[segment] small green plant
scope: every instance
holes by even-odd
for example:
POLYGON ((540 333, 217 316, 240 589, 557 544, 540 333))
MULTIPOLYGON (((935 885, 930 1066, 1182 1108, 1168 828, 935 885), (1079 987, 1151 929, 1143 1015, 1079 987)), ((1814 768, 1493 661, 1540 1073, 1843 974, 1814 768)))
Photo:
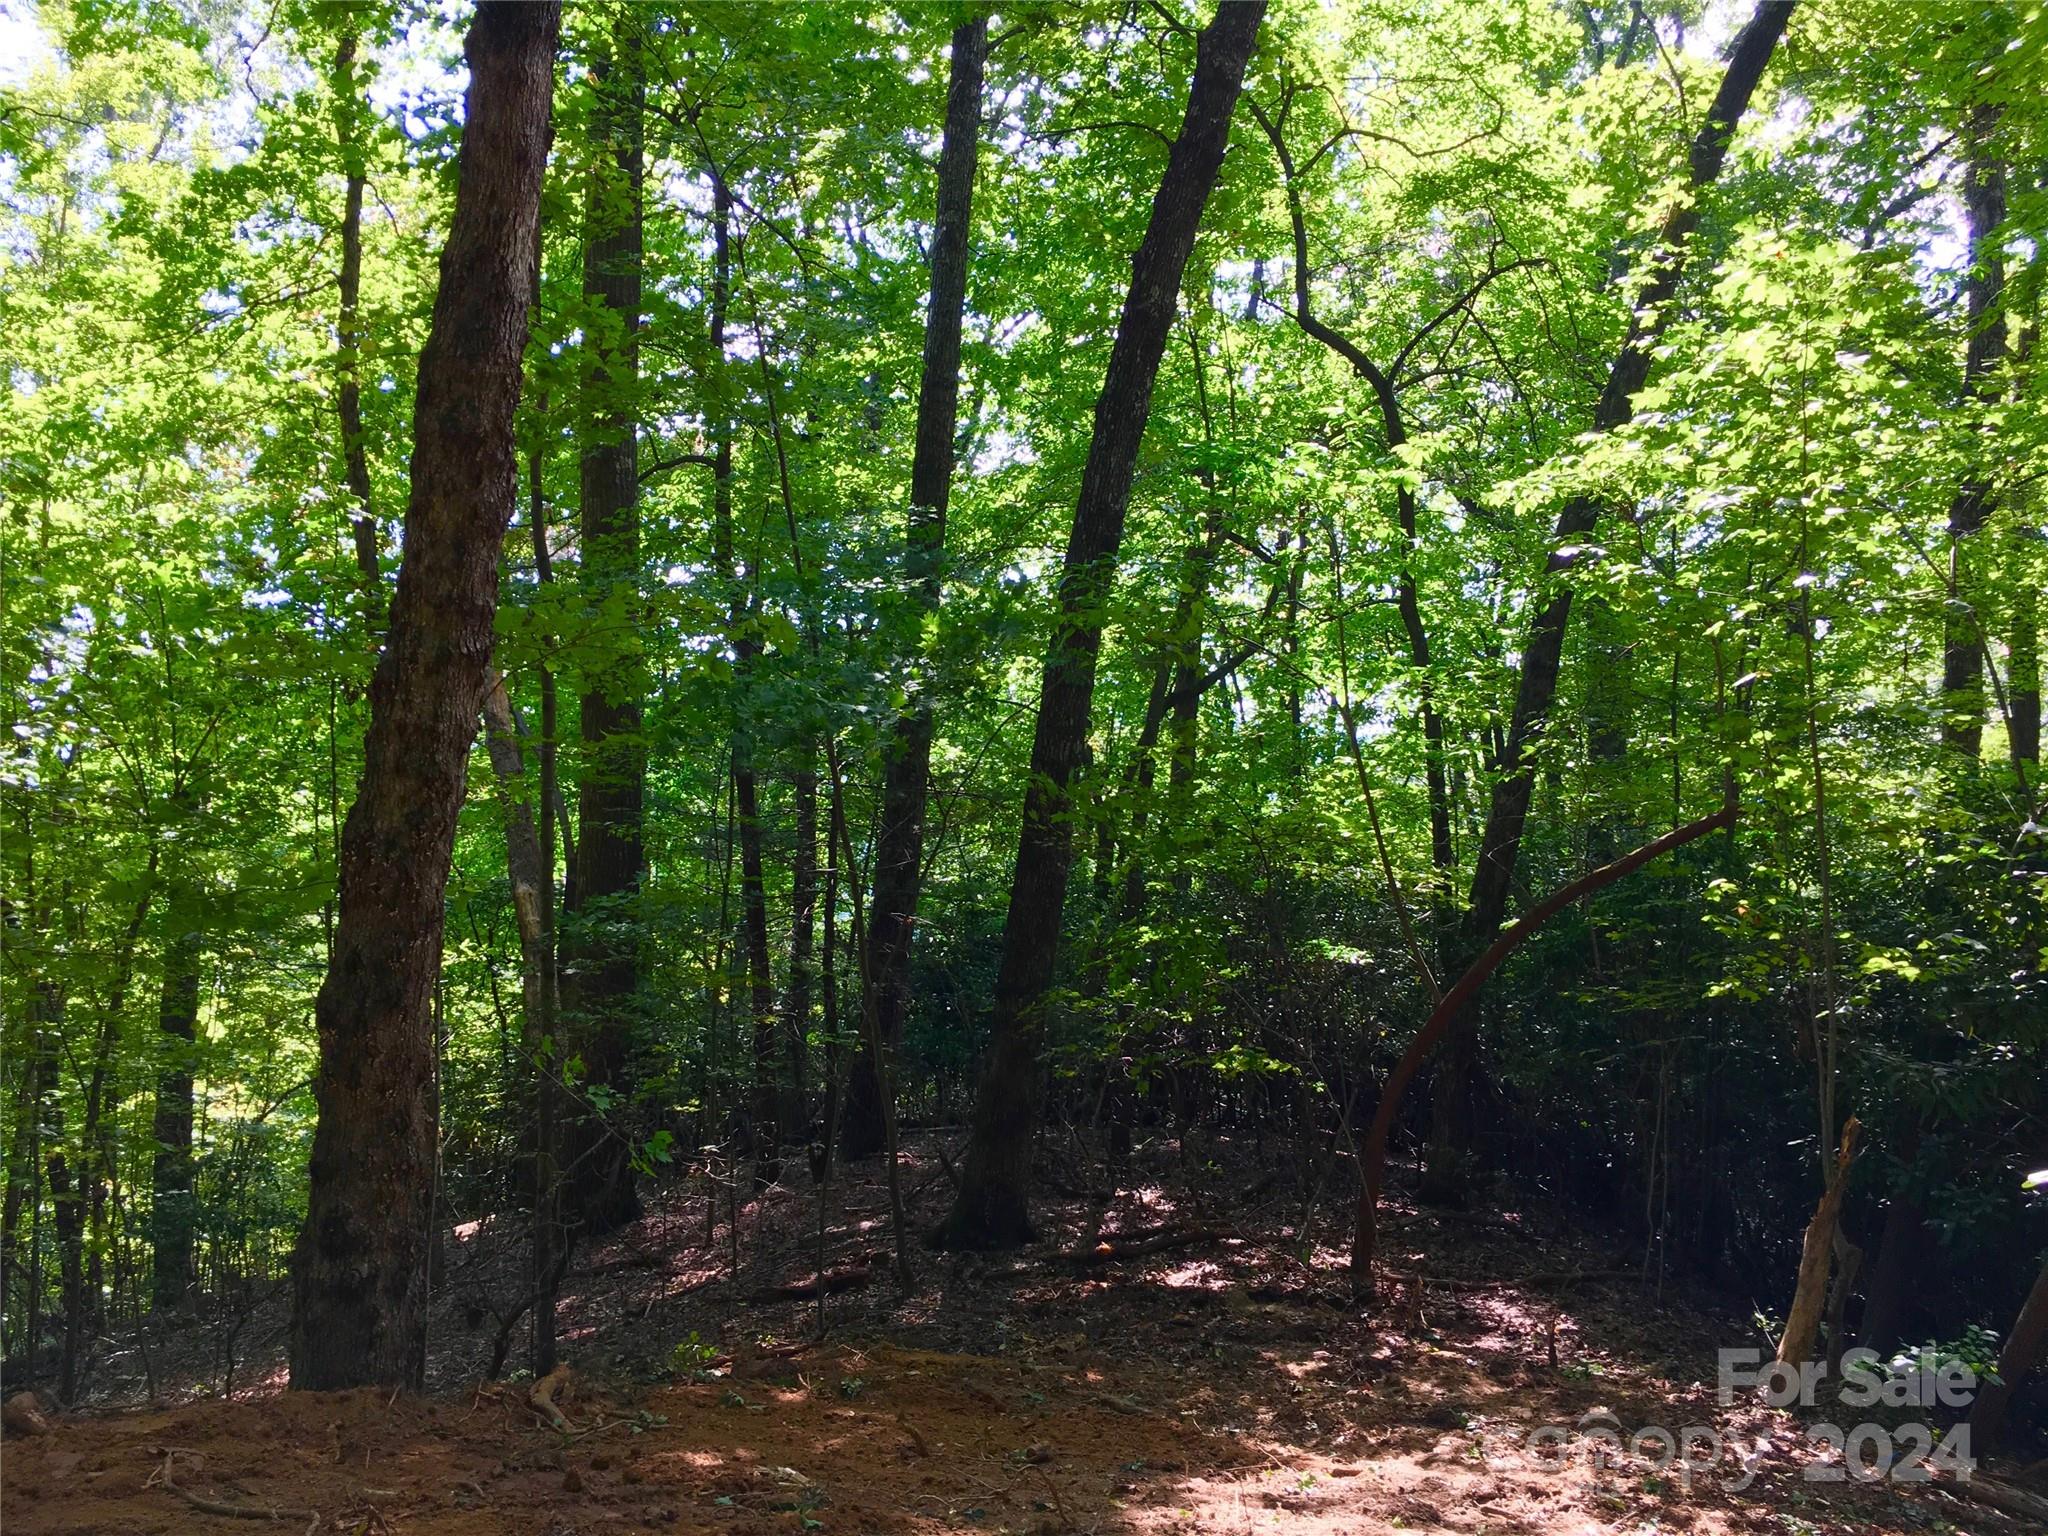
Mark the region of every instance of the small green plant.
POLYGON ((862 1377, 845 1377, 839 1381, 837 1389, 840 1397, 850 1401, 858 1398, 864 1393, 867 1385, 862 1377))
POLYGON ((1893 1376, 1932 1375, 1945 1366, 1960 1365, 1969 1369, 1980 1384, 2000 1385, 1996 1369, 2000 1348, 1997 1332, 1972 1324, 1956 1340, 1928 1341, 1915 1348, 1901 1351, 1886 1364, 1893 1376))
POLYGON ((699 1380, 719 1353, 716 1346, 701 1339, 694 1329, 673 1347, 670 1357, 670 1369, 676 1377, 688 1380, 699 1380))

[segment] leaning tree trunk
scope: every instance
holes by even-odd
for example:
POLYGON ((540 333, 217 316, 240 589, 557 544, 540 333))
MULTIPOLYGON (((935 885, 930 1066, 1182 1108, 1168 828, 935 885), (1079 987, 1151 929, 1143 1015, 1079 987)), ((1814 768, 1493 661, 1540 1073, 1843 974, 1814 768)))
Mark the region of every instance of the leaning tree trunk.
POLYGON ((1797 1366, 1811 1359, 1816 1346, 1827 1294, 1827 1284, 1840 1226, 1840 1214, 1857 1148, 1861 1125, 1853 1115, 1845 1124, 1827 1185, 1806 1230, 1795 1290, 1775 1358, 1781 1363, 1797 1366))
POLYGON ((1035 1120, 1039 1053, 1071 858, 1070 790, 1085 753, 1098 651, 1138 455, 1187 260, 1227 145, 1230 124, 1265 7, 1264 0, 1225 0, 1200 38, 1188 105, 1132 268, 1132 279, 1098 405, 1058 594, 1058 611, 1043 672, 1034 741, 996 987, 991 1037, 955 1205, 933 1237, 941 1247, 999 1248, 1030 1240, 1029 1163, 1035 1120))
MULTIPOLYGON (((632 604, 640 576, 636 410, 644 241, 642 216, 644 74, 630 16, 616 24, 611 55, 595 76, 596 131, 604 148, 593 168, 586 193, 583 292, 597 314, 581 457, 581 583, 590 606, 632 604)), ((580 715, 582 749, 576 910, 564 927, 562 1010, 570 1039, 582 1060, 586 1085, 616 1096, 625 1092, 639 986, 646 752, 641 726, 645 677, 637 646, 630 641, 614 664, 586 670, 580 715)), ((568 1203, 585 1232, 607 1233, 640 1215, 628 1140, 594 1111, 573 1125, 565 1152, 568 1203)))
POLYGON ((2048 1263, 2044 1263, 2019 1313, 2001 1351, 1997 1367, 1998 1382, 1980 1387, 1968 1420, 1974 1443, 1969 1449, 1979 1455, 1995 1446, 2013 1395, 2048 1355, 2048 1263))
POLYGON ((1351 1259, 1353 1289, 1368 1300, 1376 1293, 1373 1266, 1376 1252, 1378 1202, 1383 1190, 1388 1142, 1408 1086, 1482 989, 1485 982, 1516 948, 1559 911, 1623 878, 1653 860, 1715 830, 1733 826, 1739 813, 1732 803, 1709 816, 1684 825, 1598 869, 1591 870, 1530 909, 1492 941, 1442 996, 1387 1078, 1359 1158, 1361 1174, 1351 1259))
MULTIPOLYGON (((1764 0, 1735 40, 1719 90, 1691 146, 1688 191, 1666 216, 1628 332, 1594 412, 1593 431, 1608 433, 1632 420, 1634 397, 1647 381, 1655 346, 1674 312, 1691 236, 1698 223, 1700 194, 1719 178, 1729 145, 1794 10, 1791 0, 1764 0)), ((1499 763, 1460 937, 1466 952, 1478 953, 1501 927, 1534 787, 1534 748, 1544 729, 1558 681, 1574 592, 1562 582, 1538 613, 1527 638, 1511 722, 1499 763)), ((1477 1059, 1477 1011, 1469 1006, 1453 1021, 1440 1065, 1429 1151, 1428 1181, 1440 1196, 1455 1196, 1470 1136, 1461 1109, 1468 1101, 1477 1059)), ((1602 509, 1599 500, 1585 495, 1568 502, 1557 519, 1548 570, 1561 577, 1594 530, 1602 509)))
POLYGON ((162 1310, 184 1303, 193 1274, 195 1217, 193 1145, 194 1129, 194 1054, 200 987, 203 940, 192 886, 181 878, 172 887, 166 918, 165 950, 158 1019, 160 1054, 154 1100, 151 1227, 153 1305, 162 1310))
MULTIPOLYGON (((937 214, 931 248, 931 278, 907 520, 904 569, 919 621, 936 610, 941 597, 941 565, 954 459, 973 185, 978 161, 981 101, 988 26, 985 17, 961 25, 953 34, 947 109, 938 174, 937 214)), ((910 951, 921 882, 923 841, 934 725, 929 696, 921 687, 894 725, 887 746, 867 940, 866 1009, 879 1050, 890 1054, 900 1046, 908 999, 910 951)), ((846 1158, 868 1157, 883 1149, 884 1131, 881 1085, 884 1074, 863 1045, 851 1069, 841 1116, 841 1149, 846 1158)), ((904 644, 902 661, 915 662, 914 645, 904 644)))
POLYGON ((513 427, 533 284, 534 230, 547 148, 560 3, 483 0, 464 46, 470 72, 454 212, 429 336, 420 360, 405 544, 383 652, 372 681, 363 775, 342 833, 337 925, 327 974, 315 1005, 321 1059, 314 1083, 319 1115, 309 1171, 308 1214, 295 1253, 289 1378, 296 1389, 421 1383, 436 1132, 435 1051, 431 1005, 439 966, 446 882, 492 645, 501 543, 518 492, 513 427))

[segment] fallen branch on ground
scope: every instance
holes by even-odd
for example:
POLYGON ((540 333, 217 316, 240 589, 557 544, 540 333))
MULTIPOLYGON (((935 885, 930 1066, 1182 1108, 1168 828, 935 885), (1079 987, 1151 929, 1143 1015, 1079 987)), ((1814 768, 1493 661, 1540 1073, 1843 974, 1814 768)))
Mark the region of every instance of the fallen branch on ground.
POLYGON ((592 1277, 600 1277, 627 1270, 656 1267, 661 1261, 661 1256, 655 1252, 646 1250, 630 1250, 590 1265, 588 1272, 592 1277))
POLYGON ((825 1295, 833 1295, 867 1286, 875 1278, 872 1257, 868 1256, 855 1262, 826 1270, 822 1277, 814 1273, 797 1280, 751 1293, 746 1299, 751 1304, 770 1304, 778 1302, 812 1299, 818 1295, 821 1282, 825 1295))
POLYGON ((1641 1279, 1640 1271, 1632 1269, 1611 1269, 1607 1270, 1579 1270, 1542 1272, 1495 1280, 1428 1276, 1424 1274, 1389 1270, 1383 1272, 1390 1278, 1412 1286, 1419 1280, 1426 1287, 1451 1290, 1478 1290, 1551 1287, 1603 1281, 1641 1279))
POLYGON ((1109 1264, 1161 1252, 1222 1240, 1232 1234, 1215 1228, 1169 1228, 1123 1237, 1104 1238, 1092 1245, 1066 1251, 1060 1256, 1069 1261, 1087 1265, 1109 1264))

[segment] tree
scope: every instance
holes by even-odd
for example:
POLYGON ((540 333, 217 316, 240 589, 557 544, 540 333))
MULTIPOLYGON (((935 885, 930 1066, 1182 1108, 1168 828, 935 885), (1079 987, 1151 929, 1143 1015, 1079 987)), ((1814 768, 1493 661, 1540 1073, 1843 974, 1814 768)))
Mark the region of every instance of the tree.
MULTIPOLYGON (((359 963, 366 920, 418 929, 437 905, 445 932, 366 975, 404 986, 402 1057, 329 1031, 335 1057, 438 1081, 432 1219, 404 1211, 499 1323, 495 1354, 589 1321, 569 1226, 630 1181, 650 1204, 717 1191, 744 1269, 760 1223, 814 1192, 827 1269, 845 1227, 829 1157, 763 1204, 743 1197, 849 1090, 848 1141, 953 1157, 989 1026, 1037 1130, 1003 1142, 1028 1216, 1034 1183, 1169 1187, 1189 1207, 1258 1180, 1322 1267, 1361 1162, 1399 1183, 1443 1013, 1481 956, 1523 935, 1486 980, 1484 1070, 1465 1104, 1509 1187, 1532 1167, 1606 1212, 1649 1271, 1734 1288, 1791 1317, 1787 1351, 2005 1330, 2037 1276, 2035 1215, 2005 1187, 2032 1160, 2045 1034, 2038 726, 2046 31, 1994 6, 1948 19, 1911 0, 1811 0, 1773 53, 1710 189, 1690 153, 1747 16, 1507 0, 1271 8, 1152 381, 1108 573, 1061 570, 1141 242, 1188 105, 1208 5, 992 12, 595 5, 568 16, 517 431, 525 482, 501 563, 485 756, 361 809, 357 832, 403 814, 433 833, 453 814, 445 886, 336 909, 343 823, 395 576, 422 352, 457 192, 468 21, 313 1, 245 17, 241 7, 46 5, 0 83, 0 1328, 10 1369, 103 1388, 103 1347, 181 1291, 226 1342, 249 1303, 287 1279, 308 1208, 334 1209, 338 1126, 425 1186, 399 1076, 372 1114, 333 1071, 319 1161, 307 974, 359 963), (1497 793, 1521 802, 1484 864, 1500 925, 1458 930, 1497 793), (1576 884, 1720 804, 1741 805, 1623 882, 1576 884), (1863 1129, 1853 1181, 1834 1178, 1841 1121, 1863 1129), (1078 736, 1074 631, 1093 637, 1078 736)), ((887 1221, 943 1213, 943 1180, 893 1179, 887 1221)), ((472 608, 413 603, 409 624, 461 628, 472 608)))
MULTIPOLYGON (((1764 0, 1732 43, 1723 80, 1690 147, 1686 189, 1662 221, 1624 339, 1593 414, 1593 432, 1609 434, 1632 419, 1635 397, 1647 380, 1657 340, 1672 320, 1689 244, 1700 219, 1699 197, 1720 177, 1731 141, 1792 14, 1790 0, 1764 0)), ((1573 588, 1562 580, 1538 610, 1523 649, 1512 713, 1475 865, 1460 939, 1475 953, 1492 939, 1504 917, 1535 784, 1534 745, 1545 729, 1558 683, 1573 600, 1573 588)), ((1425 1188, 1441 1199, 1462 1199, 1460 1163, 1469 1134, 1467 1109, 1476 1059, 1477 1016, 1469 1004, 1450 1027, 1438 1073, 1425 1188)), ((1572 569, 1601 518, 1601 501, 1592 495, 1573 497, 1558 514, 1546 570, 1554 580, 1572 569)))
POLYGON ((1133 261, 1131 281, 1101 393, 1060 583, 1058 611, 1043 670, 1019 843, 1010 890, 990 1038, 955 1206, 933 1237, 941 1247, 1006 1247, 1029 1239, 1030 1154, 1036 1116, 1038 1054, 1072 855, 1070 792, 1086 746, 1103 619, 1158 370, 1178 305, 1181 279, 1228 144, 1229 126, 1265 9, 1263 0, 1225 0, 1200 38, 1186 113, 1153 204, 1151 220, 1133 261))
MULTIPOLYGON (((590 398, 581 433, 581 582, 585 602, 613 643, 603 648, 606 662, 587 667, 579 714, 582 750, 577 857, 562 960, 563 1006, 588 1087, 607 1100, 626 1087, 640 969, 646 743, 641 729, 645 671, 637 641, 640 579, 639 472, 636 392, 642 300, 644 75, 635 15, 622 11, 612 24, 608 53, 593 69, 594 127, 599 142, 584 206, 583 288, 594 360, 585 386, 590 398)), ((564 1152, 578 1223, 593 1234, 612 1230, 640 1214, 628 1142, 600 1115, 581 1117, 564 1152)))
MULTIPOLYGON (((1965 394, 1978 401, 1995 393, 2007 349, 2008 326, 2004 308, 2004 258, 1995 235, 2006 218, 2005 170, 1991 141, 2000 114, 1997 106, 1985 103, 1972 107, 1966 129, 1969 141, 1963 164, 1967 243, 1966 309, 1968 330, 1964 382, 1965 394)), ((1981 475, 1973 475, 1954 494, 1948 515, 1948 603, 1945 610, 1941 732, 1943 743, 1971 765, 1980 756, 1985 712, 1983 616, 1973 609, 1972 551, 1998 493, 1981 475)))
POLYGON ((205 936, 199 924, 200 895, 188 877, 171 887, 158 1023, 163 1061, 156 1080, 153 1132, 156 1147, 152 1171, 153 1304, 160 1309, 184 1303, 192 1277, 195 1229, 193 1143, 193 1063, 205 936))
POLYGON ((447 872, 492 650, 501 542, 518 493, 513 423, 534 280, 534 232, 548 143, 559 4, 482 0, 464 48, 471 73, 453 214, 427 346, 421 356, 404 550, 383 653, 372 682, 364 770, 341 839, 340 897, 332 957, 315 1007, 320 1041, 319 1113, 294 1279, 290 1384, 303 1390, 422 1382, 426 1261, 432 1219, 437 1098, 431 998, 439 963, 447 872))
MULTIPOLYGON (((905 620, 918 632, 940 601, 946 518, 953 472, 974 187, 981 125, 981 94, 989 24, 980 17, 954 30, 930 263, 931 273, 902 574, 915 599, 905 620)), ((867 935, 869 947, 862 1004, 882 1053, 893 1053, 901 1044, 922 863, 934 723, 931 697, 922 687, 892 727, 887 747, 867 935)), ((885 1063, 863 1050, 848 1079, 841 1131, 841 1149, 848 1158, 866 1157, 883 1148, 885 1063)), ((914 643, 903 646, 907 659, 915 654, 914 643)))

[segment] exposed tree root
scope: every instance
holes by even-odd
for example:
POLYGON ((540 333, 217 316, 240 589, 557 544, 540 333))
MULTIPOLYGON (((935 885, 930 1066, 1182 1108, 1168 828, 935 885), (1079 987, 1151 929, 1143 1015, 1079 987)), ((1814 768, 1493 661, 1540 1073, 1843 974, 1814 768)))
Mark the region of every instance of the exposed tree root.
POLYGON ((570 1367, 564 1363, 558 1365, 534 1385, 528 1397, 528 1404, 544 1417, 554 1429, 567 1433, 572 1427, 555 1403, 556 1394, 569 1383, 570 1367))
POLYGON ((260 1520, 309 1519, 308 1533, 317 1528, 319 1516, 317 1511, 278 1507, 241 1505, 210 1499, 179 1486, 173 1479, 174 1452, 167 1452, 161 1467, 150 1480, 199 1512, 223 1517, 260 1520))
POLYGON ((1940 1485, 1945 1490, 1963 1498, 1978 1502, 2019 1518, 2048 1525, 2048 1499, 2012 1485, 1979 1476, 1940 1485))

